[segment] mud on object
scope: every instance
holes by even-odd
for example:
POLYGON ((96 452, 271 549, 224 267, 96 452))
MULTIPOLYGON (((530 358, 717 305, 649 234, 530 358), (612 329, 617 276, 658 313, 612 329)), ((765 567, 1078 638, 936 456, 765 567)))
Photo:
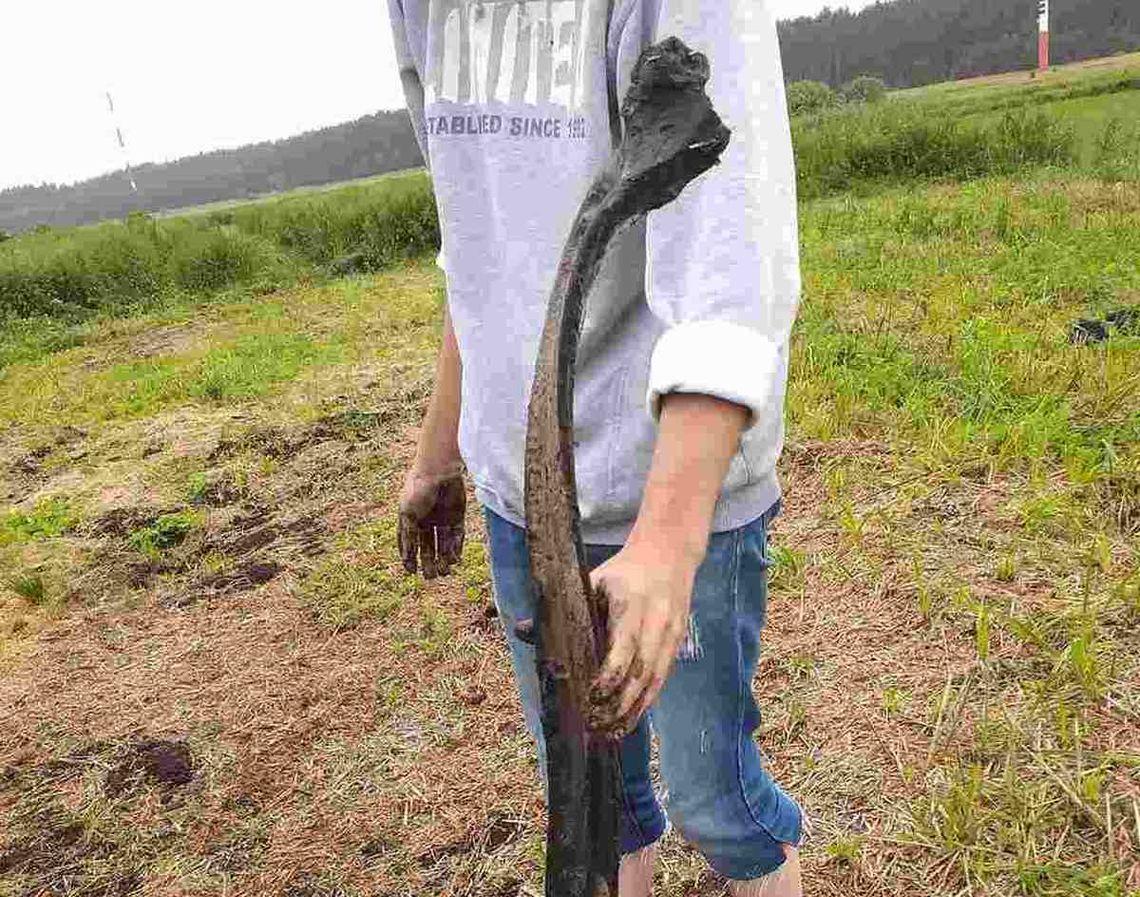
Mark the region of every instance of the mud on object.
POLYGON ((533 631, 538 645, 543 724, 546 744, 549 818, 547 833, 546 894, 550 897, 598 897, 616 894, 621 783, 617 746, 612 734, 593 730, 589 693, 606 645, 606 597, 591 589, 585 565, 574 475, 573 440, 574 367, 586 297, 612 239, 629 225, 678 196, 685 185, 717 163, 731 136, 703 90, 709 77, 709 61, 674 37, 645 48, 634 67, 631 85, 620 109, 623 135, 621 143, 591 185, 573 223, 557 271, 541 338, 529 405, 525 457, 525 508, 531 572, 539 598, 540 618, 533 631))

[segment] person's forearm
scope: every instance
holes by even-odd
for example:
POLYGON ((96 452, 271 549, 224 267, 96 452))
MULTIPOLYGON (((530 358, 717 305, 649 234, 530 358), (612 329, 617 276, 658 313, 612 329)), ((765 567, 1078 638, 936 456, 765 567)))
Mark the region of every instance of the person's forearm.
POLYGON ((461 466, 458 444, 458 430, 461 402, 461 363, 458 346, 449 314, 445 307, 442 338, 436 366, 435 380, 427 411, 422 424, 413 468, 418 474, 429 476, 454 472, 461 466))
POLYGON ((698 564, 706 551, 715 505, 731 460, 737 450, 740 436, 748 418, 748 411, 743 406, 707 395, 676 393, 663 397, 656 445, 637 520, 627 543, 633 550, 650 550, 653 554, 698 564))
POLYGON ((603 667, 594 684, 595 725, 612 732, 626 733, 661 691, 684 634, 695 574, 706 553, 717 498, 750 412, 744 406, 699 393, 668 393, 662 397, 657 441, 637 520, 623 550, 591 573, 592 583, 609 597, 610 644, 603 667))

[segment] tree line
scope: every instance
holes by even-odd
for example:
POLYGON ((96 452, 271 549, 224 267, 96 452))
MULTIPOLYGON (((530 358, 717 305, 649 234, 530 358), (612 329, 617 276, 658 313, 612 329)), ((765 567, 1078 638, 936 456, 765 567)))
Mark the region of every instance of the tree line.
MULTIPOLYGON (((785 74, 788 81, 815 80, 837 87, 861 75, 875 75, 894 87, 913 86, 959 78, 1030 68, 1037 63, 1037 0, 896 0, 890 3, 879 2, 857 13, 827 8, 814 17, 802 17, 778 23, 785 74)), ((1050 0, 1051 62, 1061 63, 1140 49, 1140 3, 1135 0, 1050 0)))

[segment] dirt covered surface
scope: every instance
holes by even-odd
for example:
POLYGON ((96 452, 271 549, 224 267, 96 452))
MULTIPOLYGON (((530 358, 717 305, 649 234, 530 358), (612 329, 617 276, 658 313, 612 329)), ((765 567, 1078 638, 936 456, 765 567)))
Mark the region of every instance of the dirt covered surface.
MULTIPOLYGON (((268 897, 392 897, 410 894, 504 897, 541 894, 544 822, 541 792, 492 601, 479 517, 471 496, 465 556, 451 577, 426 582, 403 574, 396 555, 394 503, 428 396, 427 353, 381 373, 361 361, 343 385, 326 369, 318 377, 325 394, 241 403, 195 403, 100 424, 0 430, 0 560, 22 565, 0 593, 0 897, 264 895, 268 897)), ((780 464, 786 497, 773 534, 768 620, 755 689, 764 718, 757 738, 776 779, 804 805, 813 826, 803 856, 808 891, 817 895, 1131 895, 1140 883, 1140 621, 1135 561, 1135 482, 1126 471, 1055 498, 1060 482, 962 464, 947 475, 910 464, 914 448, 874 438, 791 439, 780 464), (1063 525, 1080 501, 1111 512, 1096 540, 1063 525)), ((674 832, 662 847, 658 895, 723 895, 724 885, 674 832)))
MULTIPOLYGON (((382 589, 400 577, 385 523, 415 431, 406 425, 398 438, 330 439, 357 464, 368 451, 389 458, 373 502, 350 494, 316 494, 307 480, 281 485, 282 470, 329 436, 283 441, 271 488, 221 490, 232 504, 210 497, 211 519, 155 561, 131 561, 124 540, 179 508, 118 508, 92 517, 81 536, 107 546, 99 572, 108 584, 135 589, 133 602, 106 607, 72 606, 0 679, 0 806, 7 824, 0 839, 0 879, 9 894, 256 894, 260 895, 539 894, 543 821, 540 793, 511 681, 506 650, 490 601, 477 515, 470 517, 471 547, 457 576, 415 585, 396 606, 341 627, 323 623, 305 577, 331 561, 392 576, 370 583, 382 589), (194 559, 218 554, 231 560, 226 570, 203 575, 194 559)), ((968 744, 977 721, 961 696, 979 674, 971 633, 946 624, 932 637, 901 564, 864 570, 872 535, 857 549, 830 515, 824 467, 838 457, 873 466, 890 464, 885 446, 862 444, 790 447, 783 469, 789 492, 772 541, 810 557, 800 580, 774 579, 757 692, 765 717, 759 739, 777 779, 803 802, 814 826, 804 863, 812 894, 922 893, 910 870, 917 847, 903 836, 906 802, 921 796, 942 755, 968 744), (906 697, 899 709, 883 704, 886 687, 906 697)), ((659 878, 660 894, 722 894, 724 885, 676 835, 669 835, 659 878)), ((979 507, 993 529, 1002 527, 1000 483, 978 488, 970 502, 932 501, 917 510, 962 528, 958 545, 978 535, 979 507)), ((952 893, 953 869, 936 870, 944 877, 930 893, 952 893)), ((1027 602, 1047 592, 1030 581, 1017 585, 1027 602)), ((1024 654, 1012 643, 994 648, 1014 664, 1024 654)), ((1116 738, 1135 737, 1134 728, 1118 728, 1116 738)))

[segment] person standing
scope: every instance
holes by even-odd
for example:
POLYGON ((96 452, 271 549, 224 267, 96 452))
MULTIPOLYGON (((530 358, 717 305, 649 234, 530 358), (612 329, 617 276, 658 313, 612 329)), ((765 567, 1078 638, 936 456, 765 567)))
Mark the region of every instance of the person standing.
POLYGON ((545 768, 534 650, 515 629, 537 615, 525 544, 523 461, 528 396, 548 297, 565 239, 586 189, 621 137, 618 108, 641 50, 671 35, 708 58, 710 100, 733 134, 720 163, 613 241, 589 297, 576 365, 575 460, 583 533, 593 581, 604 586, 611 601, 611 642, 597 683, 632 731, 623 741, 622 897, 650 895, 656 845, 670 820, 740 895, 800 895, 798 850, 805 822, 800 808, 767 773, 752 735, 760 719, 752 688, 767 600, 767 531, 780 505, 776 465, 782 444, 789 336, 800 294, 794 167, 776 29, 763 0, 388 0, 397 62, 415 133, 432 177, 442 236, 438 263, 446 276, 447 300, 434 389, 400 498, 399 543, 406 568, 429 577, 446 574, 462 550, 466 469, 485 518, 494 595, 506 633, 524 713, 545 768), (659 737, 661 772, 669 795, 666 815, 649 781, 650 729, 659 737))

